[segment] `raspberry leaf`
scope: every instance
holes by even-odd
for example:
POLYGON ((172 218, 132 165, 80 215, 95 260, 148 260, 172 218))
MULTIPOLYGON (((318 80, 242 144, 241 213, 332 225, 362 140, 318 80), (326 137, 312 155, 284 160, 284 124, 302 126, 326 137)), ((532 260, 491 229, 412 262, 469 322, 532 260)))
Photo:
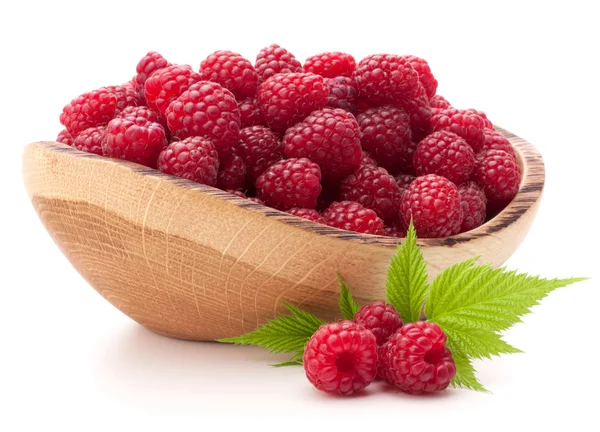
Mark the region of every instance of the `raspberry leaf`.
POLYGON ((475 374, 475 370, 470 359, 461 356, 454 353, 453 355, 456 368, 456 374, 451 384, 454 388, 464 388, 484 392, 488 392, 488 390, 480 383, 475 374))
POLYGON ((340 297, 339 304, 342 315, 344 319, 348 320, 352 320, 360 308, 353 298, 347 286, 344 281, 338 273, 337 275, 340 286, 340 297))

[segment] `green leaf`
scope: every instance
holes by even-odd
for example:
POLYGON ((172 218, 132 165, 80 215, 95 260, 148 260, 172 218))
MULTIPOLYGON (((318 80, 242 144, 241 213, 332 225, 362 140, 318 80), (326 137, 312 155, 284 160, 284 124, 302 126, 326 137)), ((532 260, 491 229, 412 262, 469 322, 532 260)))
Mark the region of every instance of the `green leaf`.
POLYGON ((449 323, 442 321, 436 321, 446 334, 448 339, 447 346, 452 352, 465 357, 484 358, 491 358, 492 355, 498 356, 502 354, 511 354, 523 352, 505 342, 497 333, 486 330, 481 330, 476 328, 462 327, 453 323, 449 323))
POLYGON ((415 229, 411 221, 405 240, 398 248, 397 253, 392 257, 390 266, 388 270, 386 285, 386 293, 387 301, 394 306, 401 316, 405 323, 415 322, 419 320, 426 295, 427 295, 428 285, 427 267, 420 250, 416 243, 417 238, 415 229))
POLYGON ((360 308, 353 298, 347 286, 339 274, 337 276, 340 286, 340 295, 339 304, 342 315, 344 319, 348 320, 352 320, 360 308))
POLYGON ((475 374, 475 370, 472 364, 472 361, 467 358, 454 354, 453 355, 456 367, 456 375, 451 383, 454 388, 464 388, 484 392, 488 392, 488 390, 480 383, 475 374))
POLYGON ((273 367, 280 367, 295 366, 302 365, 303 363, 302 356, 303 358, 303 353, 298 352, 289 359, 288 361, 276 364, 270 365, 273 367))

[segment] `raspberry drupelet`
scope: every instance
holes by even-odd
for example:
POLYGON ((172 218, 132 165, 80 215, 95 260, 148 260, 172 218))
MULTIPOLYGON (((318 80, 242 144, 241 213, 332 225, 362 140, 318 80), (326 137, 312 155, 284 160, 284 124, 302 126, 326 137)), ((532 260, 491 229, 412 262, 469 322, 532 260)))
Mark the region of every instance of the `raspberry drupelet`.
POLYGON ((366 208, 357 202, 349 201, 343 201, 341 202, 333 202, 323 213, 323 217, 325 224, 340 229, 367 234, 384 235, 384 224, 382 219, 378 217, 374 211, 366 208))
POLYGON ((211 186, 215 186, 217 181, 217 175, 219 167, 219 161, 217 152, 214 146, 208 139, 200 137, 190 137, 180 141, 175 141, 168 145, 160 154, 158 158, 158 169, 162 172, 211 186))

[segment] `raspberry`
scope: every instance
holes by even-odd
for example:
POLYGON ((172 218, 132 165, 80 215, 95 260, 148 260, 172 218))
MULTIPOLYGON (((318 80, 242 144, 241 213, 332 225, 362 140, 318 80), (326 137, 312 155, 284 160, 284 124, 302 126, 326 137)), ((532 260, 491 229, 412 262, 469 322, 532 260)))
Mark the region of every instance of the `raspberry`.
POLYGON ((400 56, 388 54, 379 54, 369 56, 360 61, 355 70, 353 75, 360 97, 371 104, 379 105, 387 103, 396 103, 419 96, 423 89, 419 82, 419 75, 407 59, 400 56))
POLYGON ((361 391, 374 380, 377 370, 377 348, 376 339, 372 332, 360 325, 351 321, 342 321, 334 323, 322 325, 312 336, 306 346, 303 357, 304 368, 308 379, 316 388, 325 392, 343 395, 349 395, 361 391))
POLYGON ((417 177, 410 185, 408 189, 402 196, 401 213, 405 224, 409 225, 411 217, 418 236, 422 238, 441 238, 456 234, 460 231, 462 220, 462 214, 458 189, 449 179, 433 174, 417 177))
POLYGON ((487 199, 482 188, 473 182, 469 181, 460 185, 458 188, 460 196, 460 202, 463 215, 463 219, 461 227, 461 232, 465 232, 476 228, 484 223, 486 216, 486 209, 487 199))
POLYGON ((361 148, 361 135, 358 123, 352 114, 340 109, 325 108, 313 112, 301 122, 291 127, 286 131, 284 139, 284 153, 289 157, 306 157, 319 165, 324 175, 334 178, 341 178, 355 171, 359 166, 362 155, 361 148))
POLYGON ((74 139, 65 128, 64 130, 60 131, 56 139, 57 142, 60 142, 70 146, 72 146, 74 139))
POLYGON ((155 168, 156 160, 159 154, 167 144, 164 128, 160 124, 149 121, 141 117, 133 118, 116 118, 110 121, 107 127, 105 136, 102 142, 102 150, 104 155, 112 158, 123 159, 155 168))
POLYGON ((402 149, 400 162, 397 166, 395 171, 396 173, 411 174, 411 175, 415 173, 413 160, 414 158, 414 154, 419 143, 415 141, 411 141, 407 146, 402 149))
POLYGON ((453 132, 466 140, 468 144, 472 147, 475 152, 479 151, 484 141, 484 135, 483 131, 485 127, 485 121, 480 116, 469 110, 460 110, 453 108, 442 110, 438 113, 432 116, 431 123, 433 131, 446 130, 453 132))
POLYGON ((426 60, 412 55, 408 55, 403 57, 413 66, 414 70, 418 73, 419 77, 419 81, 424 88, 427 98, 432 98, 436 93, 438 82, 434 77, 428 64, 426 60))
POLYGON ((304 71, 300 62, 290 52, 276 44, 273 44, 268 47, 262 49, 257 56, 255 66, 256 71, 262 81, 263 81, 276 74, 281 73, 300 73, 304 71))
POLYGON ((381 379, 393 385, 393 383, 389 374, 388 356, 390 347, 391 346, 388 341, 379 347, 378 352, 377 378, 381 379))
POLYGON ((192 85, 172 102, 166 110, 167 123, 172 133, 180 139, 192 136, 200 136, 210 139, 222 159, 226 158, 231 154, 233 146, 238 141, 240 125, 240 117, 235 98, 231 92, 215 82, 203 81, 192 85))
POLYGON ((280 73, 269 78, 260 85, 257 93, 258 105, 267 123, 274 131, 282 133, 289 127, 302 120, 313 111, 323 108, 326 104, 329 91, 323 77, 314 74, 296 73, 280 73))
POLYGON ((130 83, 128 83, 118 86, 108 86, 103 88, 114 94, 117 98, 116 111, 117 114, 124 110, 127 107, 134 107, 141 106, 145 105, 145 100, 139 96, 137 91, 135 89, 130 83))
POLYGON ((326 53, 318 54, 307 58, 304 64, 304 70, 307 72, 315 73, 327 78, 332 78, 340 76, 347 77, 351 77, 353 72, 356 67, 356 60, 349 54, 338 52, 328 52, 326 53))
POLYGON ((513 147, 509 141, 504 135, 499 132, 495 130, 486 128, 484 131, 484 141, 479 153, 489 150, 501 150, 506 152, 516 158, 515 152, 513 147))
POLYGON ((384 168, 371 166, 367 165, 362 167, 342 181, 340 188, 340 199, 348 201, 355 201, 367 208, 374 210, 381 219, 389 221, 397 219, 400 208, 402 197, 400 189, 393 176, 388 173, 384 168))
POLYGON ((473 176, 473 180, 482 187, 488 200, 488 209, 494 212, 501 210, 513 199, 518 192, 521 178, 520 170, 514 158, 509 154, 501 150, 489 150, 477 155, 473 176))
POLYGON ((158 168, 161 172, 211 186, 216 185, 219 166, 218 154, 214 146, 208 139, 201 137, 190 137, 180 141, 175 141, 168 145, 160 154, 158 158, 158 168))
POLYGON ((161 69, 152 74, 145 82, 144 93, 148 106, 162 114, 164 114, 172 101, 176 99, 192 85, 203 80, 201 75, 193 71, 189 65, 172 65, 161 69))
POLYGON ((401 109, 390 106, 384 106, 368 109, 356 117, 362 134, 362 145, 380 165, 391 170, 395 169, 400 163, 402 159, 403 149, 410 144, 412 135, 409 117, 406 112, 401 109))
POLYGON ((383 344, 403 325, 402 320, 399 314, 393 306, 381 301, 377 301, 363 306, 354 316, 354 321, 369 330, 375 335, 378 347, 383 344))
POLYGON ((237 190, 227 190, 228 193, 232 194, 237 196, 259 204, 264 205, 263 201, 255 197, 251 197, 245 196, 247 195, 242 192, 237 190))
POLYGON ((407 190, 410 185, 416 178, 415 176, 408 174, 400 174, 395 176, 396 183, 397 183, 399 187, 402 194, 403 194, 405 190, 407 190))
POLYGON ((240 132, 239 139, 235 152, 243 159, 246 166, 248 175, 256 180, 269 166, 283 158, 283 144, 275 134, 268 128, 261 126, 244 127, 240 132))
POLYGON ((99 155, 103 155, 102 146, 102 142, 106 133, 106 126, 95 126, 87 129, 83 131, 77 136, 73 142, 72 146, 78 150, 99 155))
POLYGON ((217 178, 217 187, 224 190, 233 189, 242 189, 245 184, 247 170, 242 158, 236 155, 233 155, 221 163, 217 178))
POLYGON ((418 144, 413 161, 417 175, 436 174, 445 177, 454 183, 459 184, 469 179, 474 168, 475 159, 475 155, 472 149, 467 142, 455 134, 446 130, 442 130, 429 135, 418 144))
POLYGON ((82 131, 90 127, 105 125, 113 118, 116 112, 117 99, 115 95, 106 89, 99 89, 80 95, 63 108, 63 112, 60 116, 60 122, 73 137, 82 131))
POLYGON ((411 131, 413 140, 418 142, 419 141, 431 132, 431 123, 432 111, 427 98, 423 93, 423 95, 401 102, 400 105, 409 115, 411 131))
POLYGON ((255 95, 258 85, 258 75, 252 63, 239 54, 230 51, 220 50, 209 55, 206 59, 201 62, 200 71, 204 79, 216 82, 229 90, 238 98, 251 97, 255 95))
POLYGON ((323 218, 326 225, 345 230, 368 234, 383 235, 384 223, 373 210, 366 208, 357 202, 349 201, 344 201, 340 202, 333 202, 323 213, 323 218))
POLYGON ((322 188, 320 183, 321 179, 321 171, 318 165, 305 158, 299 159, 290 159, 278 161, 272 165, 262 174, 258 178, 256 182, 257 196, 269 206, 282 210, 286 210, 294 207, 309 208, 315 208, 317 198, 321 192, 322 188))
POLYGON ((325 78, 325 83, 329 89, 329 94, 327 100, 327 106, 335 108, 339 108, 352 113, 356 113, 357 91, 354 82, 352 78, 344 77, 336 77, 334 78, 325 78))
POLYGON ((241 125, 242 128, 258 125, 266 125, 262 114, 258 106, 258 102, 256 98, 248 98, 238 102, 238 108, 240 113, 241 125))
POLYGON ((116 117, 123 118, 128 118, 132 117, 134 118, 141 117, 149 121, 161 124, 165 130, 165 132, 168 132, 167 124, 166 119, 159 114, 155 111, 145 106, 128 106, 119 113, 116 117))
POLYGON ((442 96, 440 95, 436 95, 431 98, 430 98, 429 102, 431 107, 434 108, 444 109, 451 108, 451 104, 442 96))
POLYGON ((362 151, 362 152, 360 164, 361 166, 368 165, 377 166, 377 162, 370 156, 371 155, 363 150, 362 151))
POLYGON ((385 369, 384 375, 388 381, 402 391, 413 394, 440 391, 446 389, 456 374, 456 366, 450 350, 445 347, 447 338, 441 328, 435 323, 419 321, 405 325, 386 343, 387 347, 381 349, 385 358, 382 362, 385 369))
POLYGON ((293 208, 288 210, 287 209, 287 213, 306 219, 319 223, 325 223, 321 215, 318 211, 313 209, 299 208, 293 208))
POLYGON ((478 115, 483 119, 485 124, 485 128, 492 129, 494 129, 493 123, 489 120, 487 116, 483 111, 472 109, 467 109, 466 112, 467 112, 478 115))
POLYGON ((136 69, 137 74, 133 80, 135 83, 135 88, 143 97, 144 91, 144 86, 147 79, 149 77, 155 72, 171 65, 162 55, 157 52, 151 51, 146 54, 137 64, 136 69))
POLYGON ((396 223, 395 224, 387 225, 384 228, 384 235, 388 237, 401 238, 405 238, 407 233, 407 230, 403 223, 402 224, 396 223))

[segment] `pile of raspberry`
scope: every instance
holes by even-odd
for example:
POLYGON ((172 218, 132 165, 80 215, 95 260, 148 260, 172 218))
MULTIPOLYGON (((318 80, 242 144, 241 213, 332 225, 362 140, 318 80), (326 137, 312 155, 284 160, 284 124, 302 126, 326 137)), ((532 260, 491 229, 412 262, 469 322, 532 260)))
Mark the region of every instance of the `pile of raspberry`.
POLYGON ((438 84, 427 62, 419 57, 382 54, 368 56, 357 63, 349 53, 331 52, 310 56, 302 65, 293 54, 276 44, 260 50, 254 63, 232 51, 216 51, 201 62, 198 72, 188 65, 172 64, 157 52, 150 52, 138 62, 135 76, 125 84, 100 88, 80 95, 65 106, 59 120, 65 128, 56 139, 79 150, 138 163, 178 177, 205 184, 312 221, 344 230, 402 238, 412 217, 419 238, 442 238, 477 228, 504 208, 516 195, 522 177, 512 144, 497 130, 483 112, 472 109, 457 109, 436 92, 438 84))
POLYGON ((438 392, 446 389, 456 374, 456 366, 451 352, 446 346, 447 337, 440 327, 432 322, 420 321, 403 325, 402 319, 393 306, 380 301, 363 306, 356 314, 353 319, 324 325, 317 330, 306 345, 303 357, 303 364, 308 379, 318 389, 328 393, 343 395, 350 395, 362 390, 377 378, 381 379, 406 393, 415 394, 438 392))

